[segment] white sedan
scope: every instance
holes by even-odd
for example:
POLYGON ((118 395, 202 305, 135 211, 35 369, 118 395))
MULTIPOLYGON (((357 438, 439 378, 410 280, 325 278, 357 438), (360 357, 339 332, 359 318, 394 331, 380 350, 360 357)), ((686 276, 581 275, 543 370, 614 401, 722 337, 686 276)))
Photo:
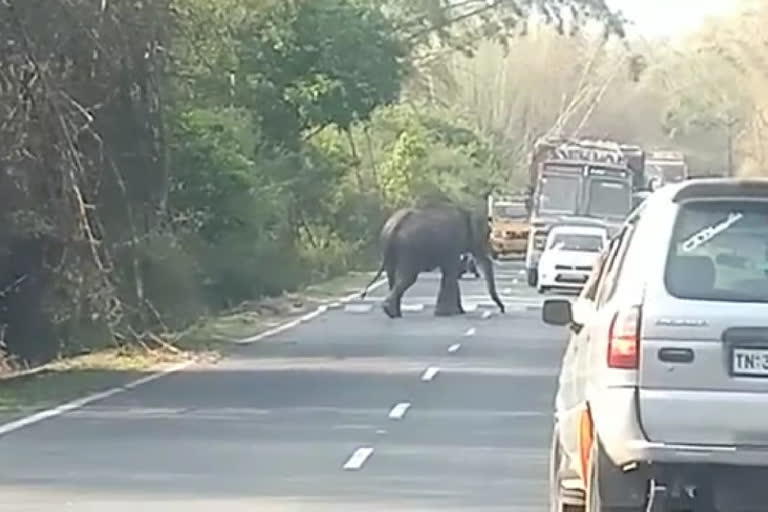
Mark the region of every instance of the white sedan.
POLYGON ((552 228, 549 233, 538 265, 538 293, 544 293, 553 288, 563 288, 575 290, 580 290, 587 280, 598 257, 600 252, 607 242, 607 229, 600 227, 563 225, 552 228))

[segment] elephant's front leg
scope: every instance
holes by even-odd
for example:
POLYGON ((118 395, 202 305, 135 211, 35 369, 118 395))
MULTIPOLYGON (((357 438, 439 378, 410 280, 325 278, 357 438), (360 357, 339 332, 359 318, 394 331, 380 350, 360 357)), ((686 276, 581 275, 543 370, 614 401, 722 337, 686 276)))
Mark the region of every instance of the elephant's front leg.
POLYGON ((455 293, 456 301, 456 307, 460 315, 461 314, 465 314, 465 310, 463 308, 461 298, 461 294, 460 285, 457 279, 456 284, 456 289, 455 293))
POLYGON ((458 281, 459 269, 457 265, 441 267, 442 274, 435 312, 435 316, 449 316, 461 314, 464 312, 461 306, 461 302, 458 281))

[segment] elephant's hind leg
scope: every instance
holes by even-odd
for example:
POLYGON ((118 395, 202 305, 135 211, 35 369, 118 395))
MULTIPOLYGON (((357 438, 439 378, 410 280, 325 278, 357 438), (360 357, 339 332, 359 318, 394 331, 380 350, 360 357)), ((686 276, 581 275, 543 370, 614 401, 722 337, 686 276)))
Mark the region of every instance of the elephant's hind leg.
POLYGON ((416 282, 419 273, 412 270, 402 271, 398 270, 396 276, 394 286, 389 295, 382 306, 386 314, 391 318, 397 318, 402 317, 401 306, 402 297, 407 290, 416 282))
POLYGON ((386 274, 388 283, 388 287, 389 291, 392 291, 395 285, 396 280, 395 279, 395 270, 392 268, 387 268, 386 270, 386 274))

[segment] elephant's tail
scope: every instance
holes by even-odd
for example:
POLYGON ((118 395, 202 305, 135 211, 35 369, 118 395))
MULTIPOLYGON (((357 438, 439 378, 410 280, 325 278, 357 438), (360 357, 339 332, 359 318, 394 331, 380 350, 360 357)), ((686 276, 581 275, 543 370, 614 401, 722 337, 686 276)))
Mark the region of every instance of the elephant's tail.
POLYGON ((361 292, 360 299, 365 298, 369 289, 381 276, 385 269, 393 265, 395 256, 392 250, 392 242, 404 220, 413 213, 413 209, 403 209, 392 215, 385 224, 382 229, 383 251, 382 263, 377 273, 361 292))
POLYGON ((379 279, 383 272, 386 266, 387 261, 386 255, 377 273, 373 278, 360 293, 360 297, 361 299, 365 298, 370 287, 375 282, 379 279))

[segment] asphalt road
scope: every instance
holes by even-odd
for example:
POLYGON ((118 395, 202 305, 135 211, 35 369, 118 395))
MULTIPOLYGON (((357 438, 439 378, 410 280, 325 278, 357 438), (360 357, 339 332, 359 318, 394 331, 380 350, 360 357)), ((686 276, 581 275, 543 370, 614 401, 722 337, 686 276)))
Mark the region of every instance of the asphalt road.
MULTIPOLYGON (((461 283, 467 315, 454 318, 435 318, 432 313, 439 276, 425 274, 408 293, 403 319, 388 320, 374 300, 352 302, 266 340, 239 348, 232 357, 209 366, 196 366, 0 437, 0 511, 169 510, 173 511, 468 510, 543 511, 547 509, 547 461, 555 380, 565 340, 564 331, 544 326, 539 319, 541 298, 525 286, 519 264, 505 263, 498 267, 497 284, 510 310, 501 316, 487 297, 482 279, 466 278, 461 283)), ((381 298, 384 288, 371 295, 381 298)))

